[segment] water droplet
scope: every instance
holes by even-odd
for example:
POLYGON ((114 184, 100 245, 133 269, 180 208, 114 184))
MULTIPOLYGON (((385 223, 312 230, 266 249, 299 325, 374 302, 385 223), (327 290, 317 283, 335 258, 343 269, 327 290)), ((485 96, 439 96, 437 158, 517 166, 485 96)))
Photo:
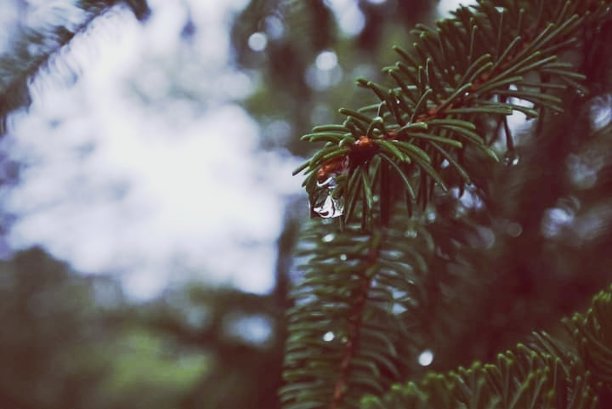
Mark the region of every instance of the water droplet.
POLYGON ((333 190, 325 193, 324 199, 313 206, 313 211, 323 218, 334 218, 338 217, 342 215, 344 211, 344 202, 343 198, 335 198, 333 195, 333 190))
POLYGON ((520 160, 520 157, 516 151, 508 151, 504 157, 503 161, 505 165, 510 167, 518 165, 520 160))
POLYGON ((329 233, 324 236, 323 235, 322 241, 326 243, 328 243, 334 240, 335 238, 335 234, 333 233, 329 233))
POLYGON ((341 168, 328 172, 323 166, 318 173, 316 177, 324 180, 317 180, 316 185, 317 189, 314 194, 314 198, 311 202, 311 210, 323 218, 333 218, 341 216, 344 211, 344 201, 343 197, 336 194, 338 189, 339 181, 344 181, 348 172, 348 163, 349 161, 348 156, 343 159, 336 159, 331 166, 341 168))
POLYGON ((496 6, 495 9, 500 13, 504 13, 506 11, 505 7, 500 6, 496 6))
POLYGON ((336 187, 337 183, 335 175, 331 175, 333 176, 330 176, 326 179, 322 181, 317 181, 316 185, 321 188, 325 188, 332 189, 336 187))
POLYGON ((340 258, 341 261, 346 261, 348 260, 348 256, 345 254, 341 254, 339 258, 340 258))
POLYGON ((335 338, 335 334, 331 331, 327 331, 322 337, 323 341, 328 342, 330 342, 334 340, 335 338))
POLYGON ((440 164, 440 167, 444 169, 449 167, 449 163, 448 160, 444 159, 440 164))
POLYGON ((418 359, 418 363, 422 366, 429 366, 433 362, 434 356, 433 351, 429 350, 431 349, 426 349, 419 354, 418 359))

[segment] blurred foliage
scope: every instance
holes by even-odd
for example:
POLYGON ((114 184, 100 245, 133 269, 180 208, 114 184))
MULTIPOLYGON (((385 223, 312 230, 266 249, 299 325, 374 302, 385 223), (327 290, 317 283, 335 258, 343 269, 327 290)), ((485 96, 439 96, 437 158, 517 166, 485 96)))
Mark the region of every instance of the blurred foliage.
POLYGON ((0 136, 6 133, 6 119, 8 114, 17 109, 29 105, 30 101, 30 95, 29 86, 36 76, 46 69, 53 69, 54 64, 64 64, 70 66, 64 60, 59 62, 55 59, 70 43, 75 36, 86 31, 94 20, 115 6, 122 4, 127 5, 138 19, 145 20, 150 11, 146 0, 80 0, 75 3, 66 1, 48 5, 33 5, 21 0, 16 2, 21 19, 13 33, 7 32, 12 38, 10 50, 0 57, 0 136), (47 7, 47 19, 42 26, 31 24, 25 19, 30 8, 47 7))
POLYGON ((314 124, 334 120, 336 107, 345 105, 350 101, 352 105, 364 100, 366 94, 350 86, 356 77, 367 74, 376 77, 381 61, 391 61, 390 42, 398 40, 409 44, 408 22, 427 22, 434 18, 436 2, 427 0, 407 1, 390 0, 377 4, 365 0, 355 1, 363 19, 363 29, 354 36, 341 31, 329 2, 321 0, 306 1, 286 0, 253 0, 235 20, 232 31, 232 40, 236 53, 236 63, 245 69, 255 71, 260 78, 257 90, 245 103, 250 112, 264 127, 264 136, 274 145, 278 133, 282 134, 280 145, 295 154, 305 155, 308 148, 298 137, 314 124), (333 52, 337 57, 338 65, 325 70, 317 69, 316 58, 326 51, 333 52), (264 50, 258 51, 249 47, 249 38, 255 33, 263 33, 268 42, 264 50), (266 130, 266 125, 278 125, 279 121, 289 126, 289 133, 284 127, 272 126, 266 130))
POLYGON ((102 362, 89 361, 90 346, 103 330, 92 306, 88 301, 90 295, 87 280, 83 278, 70 279, 64 266, 50 259, 40 249, 16 255, 13 262, 2 262, 0 281, 1 285, 0 308, 3 327, 0 337, 0 397, 6 409, 32 408, 59 408, 83 404, 82 396, 91 393, 92 387, 104 374, 106 369, 102 362))
POLYGON ((84 277, 68 270, 64 264, 52 259, 38 248, 16 254, 13 259, 0 263, 0 319, 3 325, 0 335, 0 399, 3 409, 54 408, 60 409, 71 408, 174 408, 186 396, 208 367, 204 352, 179 346, 172 339, 128 319, 133 313, 122 294, 119 284, 108 277, 100 276, 84 277))
POLYGON ((0 263, 0 319, 3 324, 0 340, 0 399, 3 409, 56 408, 118 409, 125 408, 170 409, 274 407, 279 381, 282 353, 279 325, 283 309, 276 304, 275 296, 257 296, 232 290, 212 290, 197 284, 174 290, 146 304, 134 304, 125 299, 118 282, 106 276, 83 276, 69 270, 64 264, 52 259, 40 249, 15 254, 14 259, 0 263), (261 376, 261 367, 266 367, 270 376, 261 376), (249 333, 262 334, 253 338, 249 333))

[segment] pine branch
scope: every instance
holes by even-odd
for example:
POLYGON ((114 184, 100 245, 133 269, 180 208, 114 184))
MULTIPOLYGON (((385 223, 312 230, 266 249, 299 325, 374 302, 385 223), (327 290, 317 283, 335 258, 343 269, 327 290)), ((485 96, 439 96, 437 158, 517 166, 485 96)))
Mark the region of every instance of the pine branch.
MULTIPOLYGON (((472 182, 463 166, 462 156, 469 147, 475 148, 490 158, 498 161, 498 155, 490 146, 494 140, 493 130, 479 125, 487 117, 500 124, 516 110, 532 118, 541 115, 545 110, 556 112, 561 110, 561 92, 570 88, 584 90, 580 82, 585 78, 569 63, 560 59, 559 54, 580 45, 578 36, 580 29, 604 21, 609 5, 607 1, 577 1, 563 0, 530 2, 481 0, 474 8, 460 7, 453 18, 439 21, 435 30, 420 25, 415 31, 418 36, 411 53, 396 47, 402 61, 384 70, 396 86, 385 87, 367 80, 359 80, 357 84, 371 90, 380 101, 357 110, 341 109, 346 118, 343 124, 317 127, 301 139, 313 142, 325 142, 324 146, 293 173, 306 172, 304 185, 309 195, 313 213, 325 218, 341 216, 344 223, 350 222, 355 204, 360 201, 365 204, 364 224, 375 222, 375 207, 381 221, 389 220, 389 213, 402 194, 395 194, 395 200, 385 200, 373 205, 372 196, 387 189, 390 182, 395 192, 405 192, 408 212, 412 211, 413 203, 425 208, 435 188, 447 189, 447 182, 439 172, 446 161, 463 180, 461 188, 472 182), (529 102, 533 107, 524 107, 514 101, 529 102)), ((507 132, 507 155, 514 155, 512 136, 507 132)))
MULTIPOLYGON (((312 407, 331 407, 334 385, 347 386, 343 391, 344 406, 334 400, 336 407, 356 407, 355 400, 368 388, 362 384, 350 381, 351 377, 367 378, 377 386, 371 387, 373 394, 399 379, 415 379, 419 372, 416 356, 426 348, 433 348, 441 361, 442 351, 436 350, 436 339, 461 337, 465 330, 457 331, 457 326, 467 326, 466 319, 478 313, 485 319, 504 312, 482 303, 483 294, 501 287, 508 292, 507 281, 496 283, 502 276, 490 270, 494 249, 485 251, 479 231, 487 228, 499 243, 504 237, 493 233, 486 220, 491 216, 486 210, 470 213, 458 206, 458 199, 451 195, 441 195, 435 199, 436 211, 411 218, 404 214, 396 214, 387 227, 364 233, 357 224, 348 225, 341 233, 330 232, 331 223, 313 222, 304 236, 303 253, 305 274, 293 296, 298 307, 289 311, 290 335, 286 356, 288 386, 281 392, 287 408, 312 407), (361 343, 362 329, 368 327, 384 339, 380 346, 361 343), (363 271, 368 271, 368 287, 356 292, 363 271), (363 357, 367 360, 360 363, 365 369, 342 363, 363 357), (341 335, 349 333, 344 343, 333 344, 338 328, 341 335), (491 314, 479 312, 481 308, 492 308, 491 314), (361 303, 363 293, 367 293, 365 304, 361 303), (328 375, 320 376, 323 367, 328 375), (357 322, 354 330, 346 329, 357 322), (432 222, 428 214, 437 216, 432 222), (353 260, 369 261, 360 264, 353 260), (373 245, 377 251, 372 251, 369 245, 373 245)), ((478 349, 476 333, 465 346, 460 339, 454 342, 455 348, 478 349)), ((612 127, 608 126, 594 132, 588 138, 608 139, 612 127)), ((475 199, 485 193, 471 186, 466 193, 475 199)), ((544 384, 547 375, 545 371, 533 376, 544 384)), ((494 298, 512 298, 511 294, 490 296, 494 298)), ((550 132, 549 139, 555 140, 556 132, 550 132)), ((516 327, 516 321, 505 324, 516 327)), ((592 396, 590 388, 584 392, 592 396)))
POLYGON ((55 59, 63 49, 65 49, 76 36, 87 31, 93 21, 118 4, 126 3, 139 19, 143 20, 148 16, 149 10, 146 0, 81 0, 76 6, 84 12, 82 19, 79 23, 74 24, 64 21, 54 25, 48 25, 41 29, 33 29, 26 27, 22 27, 12 50, 0 59, 0 136, 6 133, 6 119, 11 112, 30 103, 29 82, 55 59))
POLYGON ((303 234, 299 256, 303 261, 304 276, 292 294, 296 306, 288 311, 290 336, 287 342, 285 379, 289 385, 280 392, 287 409, 311 404, 315 407, 355 407, 360 396, 367 390, 379 394, 393 383, 419 375, 423 368, 418 364, 417 355, 429 346, 431 322, 450 328, 455 324, 435 320, 439 316, 443 318, 448 310, 469 310, 471 283, 482 281, 481 269, 473 268, 469 274, 463 269, 461 279, 468 283, 457 283, 456 270, 465 263, 475 265, 484 258, 470 249, 477 244, 478 231, 474 220, 462 212, 451 218, 443 217, 432 219, 433 213, 413 218, 401 213, 395 215, 390 226, 364 233, 358 223, 346 226, 342 232, 330 232, 330 223, 313 221, 303 234), (442 296, 451 290, 458 291, 457 297, 442 296))
POLYGON ((418 309, 426 309, 429 295, 424 289, 428 260, 434 249, 432 238, 422 226, 422 222, 403 218, 394 220, 396 228, 363 233, 357 225, 347 226, 342 233, 329 233, 328 225, 312 222, 303 235, 301 255, 307 257, 304 278, 292 294, 296 305, 289 310, 289 336, 286 346, 284 379, 289 383, 279 392, 286 408, 326 407, 333 408, 355 407, 363 391, 380 394, 394 382, 404 378, 412 372, 412 364, 406 357, 415 355, 423 342, 411 332, 420 326, 418 309), (313 245, 318 249, 315 255, 312 251, 313 245))
POLYGON ((498 355, 496 362, 489 364, 474 363, 469 369, 462 368, 443 374, 430 373, 421 381, 395 385, 382 397, 369 396, 364 398, 361 405, 363 409, 422 408, 442 409, 457 408, 544 409, 595 408, 597 404, 597 392, 612 391, 612 285, 606 290, 602 291, 593 298, 591 308, 584 314, 576 314, 570 319, 564 320, 571 336, 569 341, 554 338, 544 332, 534 333, 529 345, 519 344, 512 350, 498 355))
MULTIPOLYGON (((414 207, 426 208, 447 187, 458 187, 460 197, 475 173, 466 164, 478 154, 496 158, 498 154, 490 147, 498 130, 504 129, 510 156, 514 145, 505 117, 517 110, 531 117, 541 116, 544 111, 560 112, 563 93, 572 87, 580 88, 581 75, 554 54, 579 44, 578 31, 606 19, 605 2, 556 2, 559 8, 541 2, 526 3, 481 1, 475 9, 460 8, 453 19, 440 22, 436 31, 420 26, 421 34, 412 54, 398 49, 403 61, 387 70, 396 86, 388 88, 363 80, 359 84, 375 92, 380 101, 355 111, 346 109, 339 111, 347 117, 343 124, 317 127, 302 139, 326 144, 295 173, 306 170, 305 188, 309 192, 312 212, 326 218, 340 216, 342 231, 330 233, 330 224, 313 223, 307 231, 302 256, 306 258, 305 275, 293 296, 297 306, 289 311, 289 327, 284 374, 287 385, 280 390, 281 399, 286 409, 355 407, 364 392, 378 396, 399 380, 412 379, 416 373, 413 356, 424 346, 423 331, 431 311, 439 306, 440 293, 448 278, 441 262, 464 260, 470 249, 459 241, 472 226, 470 219, 459 214, 430 225, 424 212, 412 213, 414 207), (439 222, 446 237, 432 234, 439 222), (529 101, 533 105, 527 108, 516 100, 529 101), (399 215, 396 209, 404 207, 409 213, 399 215), (499 3, 506 9, 498 12, 499 3)), ((522 374, 510 392, 516 400, 506 407, 528 407, 529 402, 547 404, 553 401, 541 399, 541 391, 551 389, 548 371, 558 370, 556 356, 522 351, 507 354, 504 359, 526 358, 507 370, 522 374)), ((430 382, 432 387, 465 392, 475 407, 491 407, 504 400, 495 395, 488 401, 480 400, 484 376, 491 378, 487 368, 453 375, 456 385, 438 377, 430 382), (468 376, 472 387, 465 391, 468 376)), ((584 405, 593 401, 591 383, 570 384, 574 391, 584 391, 584 405)), ((565 373, 579 373, 569 363, 565 373)), ((421 400, 418 407, 429 407, 421 400)))

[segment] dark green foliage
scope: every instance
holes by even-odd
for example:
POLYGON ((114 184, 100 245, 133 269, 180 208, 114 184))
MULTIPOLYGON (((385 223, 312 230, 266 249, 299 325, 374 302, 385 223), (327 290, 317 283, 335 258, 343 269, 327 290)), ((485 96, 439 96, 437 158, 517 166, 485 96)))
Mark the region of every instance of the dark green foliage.
POLYGON ((280 390, 283 400, 317 402, 322 406, 332 395, 338 404, 346 398, 349 406, 355 406, 359 397, 346 393, 353 388, 374 393, 382 393, 391 383, 411 371, 401 357, 414 354, 418 340, 410 337, 411 331, 418 326, 413 307, 427 301, 420 298, 425 294, 420 293, 422 271, 427 269, 427 253, 433 251, 433 243, 427 232, 417 226, 398 224, 395 230, 378 231, 368 234, 360 233, 358 228, 349 227, 342 233, 330 233, 320 225, 312 224, 303 236, 303 252, 307 257, 315 246, 328 246, 327 250, 307 259, 305 278, 293 294, 297 304, 289 310, 289 316, 285 379, 289 384, 280 390), (415 237, 406 241, 405 231, 415 237))
POLYGON ((572 337, 570 342, 557 341, 545 333, 534 333, 528 345, 519 344, 514 350, 499 354, 495 362, 490 364, 475 363, 468 369, 463 368, 444 374, 428 373, 422 381, 395 386, 381 398, 367 397, 363 399, 361 407, 370 409, 379 408, 498 408, 535 409, 592 408, 597 407, 597 390, 610 388, 610 371, 612 367, 612 343, 610 339, 612 324, 612 287, 595 295, 590 309, 584 314, 575 314, 571 319, 566 321, 572 337))
POLYGON ((610 93, 608 52, 610 9, 608 1, 481 1, 475 9, 460 8, 452 19, 439 22, 436 29, 416 26, 417 39, 410 53, 398 48, 402 61, 385 70, 394 84, 390 87, 359 79, 357 84, 374 92, 377 102, 355 110, 342 108, 343 124, 318 126, 302 139, 325 144, 296 173, 304 171, 313 215, 339 219, 339 224, 314 221, 304 232, 301 254, 303 276, 294 291, 295 308, 290 309, 284 378, 287 383, 279 392, 285 408, 354 408, 361 401, 367 407, 579 408, 605 407, 610 388, 600 377, 607 379, 610 370, 609 347, 594 338, 609 342, 609 315, 591 312, 609 296, 609 291, 596 296, 593 308, 585 317, 592 329, 574 337, 574 344, 560 337, 537 333, 533 341, 498 356, 535 328, 546 326, 583 304, 584 297, 610 282, 611 259, 603 248, 611 243, 608 225, 590 239, 577 239, 564 246, 564 234, 552 229, 550 218, 563 211, 566 201, 585 202, 584 217, 589 212, 604 224, 603 208, 609 208, 610 173, 602 170, 592 191, 576 182, 567 167, 579 151, 595 145, 608 150, 612 127, 594 129, 588 113, 599 93, 610 93), (520 136, 513 135, 507 117, 517 110, 535 121, 520 136), (426 349, 436 352, 432 368, 443 375, 425 375, 416 358, 426 349), (585 54, 581 52, 593 32, 604 33, 585 54), (446 372, 458 366, 470 368, 446 372), (584 98, 588 89, 594 99, 584 98), (584 196, 598 191, 602 196, 584 196), (470 364, 475 360, 492 364, 470 364))
POLYGON ((596 296, 591 307, 586 315, 576 314, 569 320, 566 321, 567 328, 571 331, 580 356, 586 369, 591 372, 594 384, 601 388, 612 389, 612 291, 603 291, 596 296))

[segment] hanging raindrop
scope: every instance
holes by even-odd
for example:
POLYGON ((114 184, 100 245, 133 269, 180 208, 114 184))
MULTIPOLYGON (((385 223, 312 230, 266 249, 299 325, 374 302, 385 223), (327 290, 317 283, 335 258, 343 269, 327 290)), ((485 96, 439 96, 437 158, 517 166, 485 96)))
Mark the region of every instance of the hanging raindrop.
POLYGON ((333 195, 333 190, 329 190, 329 191, 325 193, 324 199, 315 204, 312 209, 318 215, 323 218, 334 218, 338 217, 342 215, 344 211, 344 201, 341 197, 336 199, 333 195))
POLYGON ((506 166, 510 167, 518 165, 520 160, 520 157, 516 151, 512 150, 513 151, 508 151, 504 157, 503 161, 506 166))
POLYGON ((318 188, 325 188, 332 189, 336 187, 337 185, 336 177, 335 176, 331 176, 326 179, 322 181, 317 181, 316 183, 318 188))
POLYGON ((341 216, 344 211, 344 200, 340 193, 339 188, 341 181, 345 180, 348 172, 349 160, 348 156, 335 158, 330 161, 325 162, 318 170, 316 176, 316 187, 314 192, 311 192, 311 215, 317 215, 323 218, 333 218, 341 216))
POLYGON ((337 175, 334 174, 321 181, 317 181, 317 187, 319 190, 316 195, 315 201, 311 202, 312 212, 323 218, 333 218, 341 216, 344 211, 344 198, 335 196, 336 189, 338 185, 337 179, 337 175))

